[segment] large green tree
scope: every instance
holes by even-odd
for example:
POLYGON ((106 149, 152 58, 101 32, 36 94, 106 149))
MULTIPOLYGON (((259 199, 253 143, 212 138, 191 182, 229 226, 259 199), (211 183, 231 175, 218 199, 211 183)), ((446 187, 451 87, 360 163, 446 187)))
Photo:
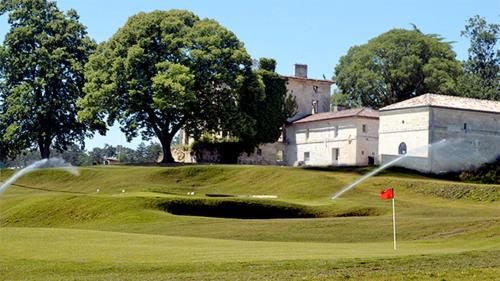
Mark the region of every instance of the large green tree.
POLYGON ((140 134, 145 139, 157 137, 163 148, 163 162, 174 162, 170 148, 172 139, 183 126, 188 132, 197 136, 203 131, 220 132, 240 132, 245 129, 246 117, 238 111, 239 92, 245 78, 251 71, 251 59, 243 45, 234 34, 213 20, 207 19, 200 19, 191 12, 179 10, 171 10, 137 14, 129 18, 125 25, 116 32, 110 40, 101 44, 86 67, 86 96, 80 102, 81 110, 78 116, 100 134, 104 134, 108 126, 118 121, 128 140, 140 134))
POLYGON ((458 90, 460 94, 469 97, 496 100, 500 100, 500 50, 495 46, 500 37, 500 24, 488 24, 484 18, 477 15, 469 19, 461 35, 470 39, 470 44, 468 60, 464 62, 464 75, 460 77, 458 90))
POLYGON ((456 94, 456 80, 461 72, 460 62, 456 60, 455 54, 452 50, 451 45, 435 35, 424 34, 415 28, 414 30, 394 29, 370 40, 367 44, 351 47, 346 55, 342 57, 335 69, 336 82, 341 91, 349 97, 349 103, 378 108, 429 92, 452 95, 456 94))
POLYGON ((95 44, 87 35, 85 26, 80 23, 76 11, 70 10, 66 13, 61 12, 53 1, 39 0, 2 0, 0 4, 0 15, 7 14, 10 27, 0 51, 0 69, 2 84, 1 98, 3 108, 0 115, 0 121, 7 125, 3 138, 5 142, 32 147, 38 147, 42 158, 49 158, 51 147, 62 151, 75 142, 83 143, 85 136, 85 126, 77 120, 76 100, 83 95, 82 89, 84 84, 83 70, 90 54, 95 49, 95 44))

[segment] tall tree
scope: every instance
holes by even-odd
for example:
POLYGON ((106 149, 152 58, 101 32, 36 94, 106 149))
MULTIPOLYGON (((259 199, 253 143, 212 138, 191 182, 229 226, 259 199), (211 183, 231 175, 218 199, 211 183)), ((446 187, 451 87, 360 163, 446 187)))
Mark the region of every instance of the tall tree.
MULTIPOLYGON (((0 122, 0 163, 6 163, 7 160, 20 152, 22 146, 21 145, 4 140, 3 137, 6 133, 7 125, 8 123, 3 120, 5 122, 0 122)), ((4 106, 5 102, 0 99, 0 111, 0 115, 4 113, 5 108, 4 106)), ((3 96, 2 87, 2 72, 0 69, 0 98, 3 96)), ((0 53, 1 51, 1 45, 0 47, 0 53)), ((1 54, 0 57, 1 59, 1 54)))
POLYGON ((456 94, 456 80, 461 72, 461 64, 456 60, 450 44, 443 41, 440 37, 421 33, 418 29, 413 30, 393 29, 374 38, 364 45, 351 47, 346 55, 342 57, 335 69, 336 82, 341 91, 349 97, 350 103, 377 108, 429 92, 452 95, 456 94))
POLYGON ((61 12, 53 1, 39 0, 2 0, 0 4, 0 15, 8 14, 8 22, 11 27, 5 38, 0 55, 0 69, 3 82, 2 99, 4 109, 1 113, 0 120, 8 125, 3 136, 4 141, 15 143, 38 148, 42 158, 49 158, 51 147, 62 151, 75 142, 83 143, 85 136, 85 126, 77 120, 76 100, 84 94, 82 90, 84 83, 83 68, 96 45, 87 35, 85 26, 80 23, 76 11, 70 10, 66 13, 61 12))
POLYGON ((286 79, 275 72, 276 62, 274 59, 266 58, 259 59, 259 68, 246 80, 245 87, 243 88, 240 106, 242 112, 249 116, 252 121, 252 129, 245 132, 240 136, 242 141, 246 143, 248 149, 252 149, 259 144, 276 142, 280 136, 287 119, 295 114, 297 107, 295 99, 293 96, 287 94, 286 79))
POLYGON ((102 134, 106 132, 106 126, 118 121, 127 138, 131 139, 139 134, 145 139, 157 137, 163 148, 163 162, 173 162, 170 147, 173 138, 182 126, 191 134, 198 135, 203 131, 233 131, 242 129, 245 117, 238 112, 239 91, 244 78, 251 70, 251 60, 243 45, 234 34, 220 25, 216 21, 208 19, 200 19, 191 12, 179 10, 171 10, 137 14, 129 18, 126 24, 116 32, 110 40, 101 44, 86 67, 86 96, 80 102, 81 110, 78 116, 92 128, 102 134))
POLYGON ((465 96, 470 97, 494 100, 500 100, 500 50, 495 46, 500 37, 500 24, 488 24, 484 18, 477 15, 469 19, 461 35, 470 38, 470 44, 468 60, 464 62, 464 74, 459 80, 459 90, 460 94, 465 96))

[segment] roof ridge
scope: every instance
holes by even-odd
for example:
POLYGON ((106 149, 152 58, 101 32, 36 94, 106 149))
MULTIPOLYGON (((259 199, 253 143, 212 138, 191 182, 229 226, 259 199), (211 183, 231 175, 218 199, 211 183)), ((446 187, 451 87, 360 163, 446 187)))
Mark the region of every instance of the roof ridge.
POLYGON ((452 97, 458 99, 469 100, 473 100, 477 101, 486 102, 500 103, 500 101, 491 100, 487 99, 483 99, 468 97, 460 96, 446 95, 430 93, 427 93, 427 95, 429 95, 432 97, 452 97))
POLYGON ((475 111, 500 112, 500 101, 497 101, 485 99, 480 99, 467 97, 446 95, 434 94, 430 93, 426 93, 419 96, 407 99, 381 108, 381 111, 404 108, 410 108, 418 106, 433 106, 454 108, 461 109, 466 109, 475 111))
POLYGON ((433 100, 433 95, 431 93, 427 93, 426 95, 425 93, 426 104, 431 105, 433 100))

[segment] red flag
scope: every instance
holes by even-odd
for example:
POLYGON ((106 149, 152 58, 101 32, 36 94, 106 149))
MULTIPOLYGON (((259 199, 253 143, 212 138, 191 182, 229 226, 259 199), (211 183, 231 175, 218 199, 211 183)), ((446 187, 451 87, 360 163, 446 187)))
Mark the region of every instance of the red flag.
POLYGON ((389 199, 393 199, 394 197, 394 192, 393 188, 390 188, 386 190, 381 192, 380 195, 381 200, 389 199))

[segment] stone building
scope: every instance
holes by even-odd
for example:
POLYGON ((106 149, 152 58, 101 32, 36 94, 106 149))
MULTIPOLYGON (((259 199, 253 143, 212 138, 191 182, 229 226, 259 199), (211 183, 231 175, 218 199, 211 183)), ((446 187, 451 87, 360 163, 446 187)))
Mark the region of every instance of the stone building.
POLYGON ((295 76, 281 76, 287 79, 287 86, 288 94, 295 97, 298 107, 296 115, 290 118, 289 122, 303 117, 312 114, 330 111, 330 103, 331 85, 335 83, 330 80, 312 79, 307 77, 307 65, 301 64, 295 64, 295 76))
POLYGON ((380 109, 379 150, 381 163, 386 163, 400 156, 405 155, 397 164, 397 165, 425 172, 439 173, 467 169, 491 161, 500 156, 500 102, 431 94, 427 94, 390 105, 380 109))
POLYGON ((378 136, 379 118, 378 111, 367 108, 356 108, 334 112, 325 112, 310 115, 292 122, 287 128, 286 161, 287 165, 311 165, 315 166, 342 165, 364 165, 373 164, 378 155, 378 136))
MULTIPOLYGON (((294 76, 283 76, 287 81, 287 86, 288 94, 295 97, 297 105, 297 114, 287 120, 291 123, 306 116, 313 114, 326 112, 330 112, 330 100, 331 86, 334 82, 330 80, 312 79, 308 78, 307 73, 307 65, 301 64, 295 64, 295 71, 294 76)), ((284 165, 291 162, 286 159, 287 155, 285 152, 286 147, 285 143, 289 135, 288 126, 284 128, 282 136, 274 143, 264 144, 255 149, 254 153, 243 153, 238 159, 238 163, 243 164, 255 164, 284 165)))
POLYGON ((114 157, 103 157, 103 159, 102 164, 105 165, 116 165, 121 163, 121 162, 118 158, 114 157))

